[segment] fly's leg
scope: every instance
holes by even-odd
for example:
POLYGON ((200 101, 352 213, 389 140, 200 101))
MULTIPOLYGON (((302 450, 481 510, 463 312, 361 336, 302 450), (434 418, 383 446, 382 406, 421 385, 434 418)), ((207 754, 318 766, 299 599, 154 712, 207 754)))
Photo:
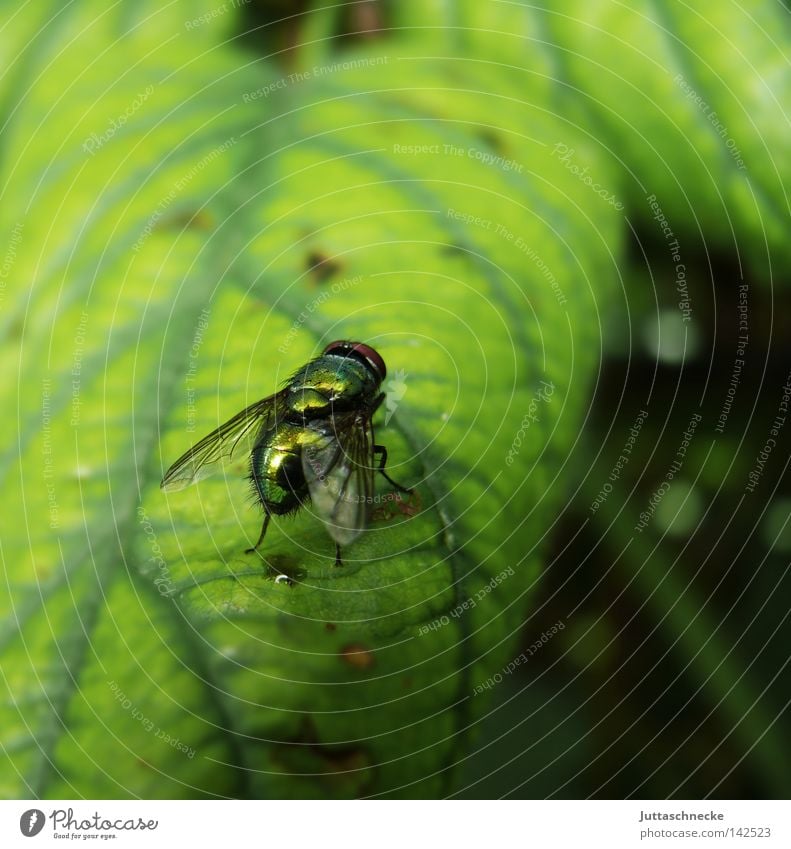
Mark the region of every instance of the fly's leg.
POLYGON ((374 445, 373 450, 374 454, 379 454, 381 457, 378 470, 391 485, 401 492, 408 494, 412 494, 413 490, 405 487, 396 482, 386 473, 385 468, 387 460, 387 450, 385 446, 381 445, 374 445))
POLYGON ((268 526, 271 516, 267 511, 265 515, 262 528, 258 540, 255 545, 251 548, 247 549, 245 553, 249 554, 257 551, 258 548, 264 539, 268 526))
POLYGON ((336 543, 336 552, 335 567, 342 566, 340 547, 338 543, 336 543))
MULTIPOLYGON (((411 495, 413 490, 405 487, 399 484, 395 481, 386 473, 385 468, 387 460, 387 450, 385 446, 374 444, 373 449, 374 455, 379 454, 381 457, 378 470, 385 478, 389 483, 399 491, 411 495)), ((381 393, 374 402, 372 409, 372 415, 379 407, 385 399, 385 393, 381 393)), ((371 421, 371 434, 372 440, 375 444, 374 428, 371 421)))

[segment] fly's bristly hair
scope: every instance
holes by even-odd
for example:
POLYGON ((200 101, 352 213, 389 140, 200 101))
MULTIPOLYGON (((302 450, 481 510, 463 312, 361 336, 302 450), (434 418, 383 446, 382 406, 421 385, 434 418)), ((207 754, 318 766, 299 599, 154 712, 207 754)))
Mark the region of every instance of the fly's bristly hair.
MULTIPOLYGON (((259 490, 251 464, 250 469, 245 479, 249 482, 249 488, 245 498, 248 508, 258 507, 268 513, 265 502, 259 490)), ((293 517, 298 513, 300 509, 310 502, 310 495, 306 494, 286 512, 277 514, 278 519, 293 517)), ((294 493, 295 497, 299 494, 294 493)))

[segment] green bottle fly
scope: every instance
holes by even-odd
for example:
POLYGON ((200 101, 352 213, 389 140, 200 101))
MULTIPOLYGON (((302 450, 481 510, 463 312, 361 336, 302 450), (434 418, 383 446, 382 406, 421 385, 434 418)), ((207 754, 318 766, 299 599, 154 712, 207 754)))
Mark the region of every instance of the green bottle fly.
POLYGON ((336 564, 340 564, 340 547, 351 544, 366 526, 374 495, 374 475, 377 470, 398 490, 410 492, 391 479, 385 471, 387 450, 375 442, 372 418, 385 396, 380 387, 386 376, 385 362, 373 348, 360 342, 336 341, 327 346, 322 354, 297 371, 277 393, 250 405, 195 445, 169 468, 160 485, 166 491, 181 489, 213 473, 244 452, 250 453, 250 478, 265 515, 262 530, 252 553, 263 542, 271 516, 291 513, 310 500, 336 545, 336 564))

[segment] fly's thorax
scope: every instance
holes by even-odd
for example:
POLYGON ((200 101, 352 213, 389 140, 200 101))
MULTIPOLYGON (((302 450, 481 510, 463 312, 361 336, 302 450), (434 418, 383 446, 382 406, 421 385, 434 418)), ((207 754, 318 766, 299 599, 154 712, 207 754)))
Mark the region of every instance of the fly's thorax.
POLYGON ((289 393, 288 406, 292 413, 306 419, 321 418, 329 415, 331 409, 332 397, 317 389, 303 386, 304 387, 292 387, 289 393))
POLYGON ((287 403, 292 412, 306 419, 320 418, 341 410, 348 410, 369 405, 377 397, 380 381, 368 366, 355 358, 332 354, 325 354, 312 362, 292 379, 287 403))

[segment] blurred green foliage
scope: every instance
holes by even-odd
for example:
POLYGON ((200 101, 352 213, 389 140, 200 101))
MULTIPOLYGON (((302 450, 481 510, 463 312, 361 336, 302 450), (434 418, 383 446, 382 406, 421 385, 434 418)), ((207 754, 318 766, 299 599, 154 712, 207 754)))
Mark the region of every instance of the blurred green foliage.
MULTIPOLYGON (((123 3, 100 14, 86 2, 13 9, 2 32, 3 198, 0 219, 8 266, 0 306, 3 355, 16 377, 0 390, 17 423, 5 446, 1 538, 5 573, 1 788, 7 797, 300 797, 492 795, 788 795, 781 741, 787 736, 787 545, 787 500, 779 461, 762 471, 758 493, 744 491, 780 404, 788 363, 776 355, 778 270, 788 261, 788 19, 779 4, 725 2, 701 14, 671 0, 530 5, 498 2, 204 3, 123 3), (369 340, 408 387, 391 421, 376 429, 397 478, 416 483, 418 508, 381 514, 338 571, 331 543, 309 514, 271 529, 264 553, 273 571, 297 576, 292 587, 243 552, 261 520, 249 504, 243 472, 164 497, 157 486, 163 470, 191 441, 277 385, 331 338, 369 340), (723 424, 741 326, 748 291, 749 354, 723 424), (477 695, 523 651, 528 660, 477 695), (654 512, 645 509, 680 460, 654 512)), ((789 456, 783 430, 773 456, 789 456)))

